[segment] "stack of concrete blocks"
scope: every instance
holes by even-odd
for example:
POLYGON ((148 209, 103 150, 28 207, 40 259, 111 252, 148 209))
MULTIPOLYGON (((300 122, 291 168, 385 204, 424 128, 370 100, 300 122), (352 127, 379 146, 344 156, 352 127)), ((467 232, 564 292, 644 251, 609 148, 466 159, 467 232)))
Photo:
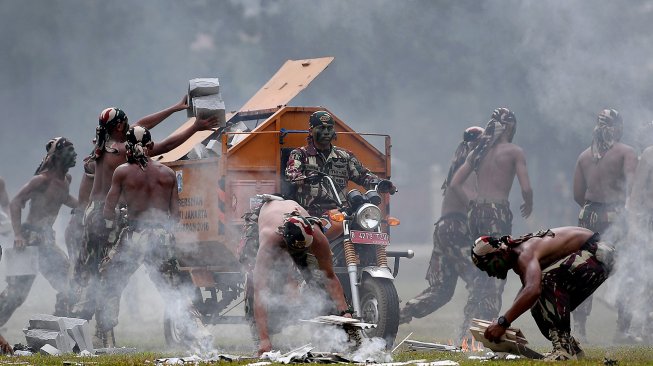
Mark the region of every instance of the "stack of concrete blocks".
POLYGON ((83 319, 61 317, 45 314, 35 314, 29 321, 27 328, 23 330, 25 334, 27 345, 32 348, 46 354, 59 354, 86 351, 94 353, 90 328, 88 321, 83 319))
POLYGON ((225 105, 220 93, 219 78, 196 78, 189 81, 188 98, 189 107, 188 112, 188 117, 194 117, 202 119, 214 116, 218 117, 218 127, 225 127, 226 123, 225 105))

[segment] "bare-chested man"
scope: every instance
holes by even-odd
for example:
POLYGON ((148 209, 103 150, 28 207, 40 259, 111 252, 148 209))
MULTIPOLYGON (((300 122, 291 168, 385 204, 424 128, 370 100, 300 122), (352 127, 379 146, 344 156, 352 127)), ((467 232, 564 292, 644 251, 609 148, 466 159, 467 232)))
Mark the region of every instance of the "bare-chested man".
MULTIPOLYGON (((69 265, 68 256, 55 244, 55 233, 52 228, 62 204, 75 209, 78 201, 68 193, 71 177, 68 173, 69 168, 75 166, 77 156, 72 143, 64 137, 58 137, 49 141, 46 146, 46 155, 34 175, 20 190, 10 203, 10 211, 14 237, 14 248, 19 249, 29 246, 37 246, 39 253, 38 258, 39 270, 57 292, 55 315, 67 316, 69 303, 69 281, 68 277, 69 265), (30 206, 26 219, 22 221, 22 210, 29 200, 30 206)), ((0 325, 4 325, 15 311, 26 299, 35 279, 35 275, 7 276, 7 287, 0 295, 0 325)))
MULTIPOLYGON (((513 216, 508 199, 513 182, 516 175, 521 188, 523 203, 520 207, 522 217, 528 218, 532 212, 533 202, 533 194, 528 174, 525 155, 522 148, 512 142, 516 129, 516 119, 514 113, 506 108, 498 108, 493 113, 477 146, 468 156, 462 167, 457 171, 452 180, 451 187, 462 200, 466 197, 462 187, 472 172, 476 172, 478 185, 477 198, 471 201, 468 214, 469 220, 469 227, 472 238, 485 235, 493 236, 510 234, 512 230, 512 222, 513 216)), ((493 281, 477 291, 484 291, 487 295, 484 299, 485 304, 481 307, 491 312, 496 316, 501 309, 503 288, 506 282, 500 281, 493 281)))
POLYGON ((472 173, 463 186, 466 199, 462 199, 449 188, 449 184, 457 170, 464 162, 469 152, 475 148, 483 133, 484 129, 480 127, 468 127, 463 134, 463 139, 458 146, 455 153, 446 179, 442 186, 443 196, 440 219, 436 222, 433 237, 433 250, 426 278, 430 286, 416 297, 408 301, 401 311, 400 323, 409 323, 413 317, 422 318, 444 306, 453 296, 459 276, 465 283, 469 294, 467 303, 464 309, 464 319, 459 336, 463 337, 469 328, 472 317, 490 318, 496 316, 483 307, 487 295, 485 282, 493 281, 470 265, 469 252, 469 242, 473 240, 469 232, 467 213, 469 200, 476 198, 476 176, 472 173))
MULTIPOLYGON (((121 230, 118 243, 111 249, 100 265, 100 285, 104 300, 97 313, 97 326, 100 334, 111 334, 107 346, 114 346, 113 328, 118 324, 119 306, 121 294, 130 277, 143 263, 147 267, 148 273, 167 305, 172 307, 181 297, 181 290, 173 287, 180 282, 178 264, 174 258, 174 236, 172 232, 174 225, 179 219, 178 193, 176 177, 173 170, 158 162, 152 161, 149 157, 149 153, 154 147, 149 131, 142 127, 136 126, 129 129, 125 146, 128 162, 115 169, 103 212, 104 231, 112 231, 117 224, 116 209, 119 203, 126 203, 128 212, 128 223, 121 230)), ((183 328, 189 333, 180 335, 184 341, 193 342, 211 335, 202 328, 183 328)), ((201 324, 201 320, 190 318, 198 313, 187 307, 185 317, 196 326, 201 324)), ((191 306, 189 298, 185 305, 191 306)))
MULTIPOLYGON (((96 309, 96 301, 97 295, 96 280, 100 262, 117 238, 118 227, 108 233, 104 228, 103 212, 106 196, 111 186, 112 175, 117 167, 127 161, 125 143, 129 126, 128 119, 124 111, 112 107, 102 111, 99 117, 99 123, 96 129, 95 148, 85 162, 85 174, 80 185, 80 201, 88 204, 83 215, 83 239, 74 270, 74 279, 76 303, 72 310, 73 315, 85 319, 91 319, 96 309)), ((178 146, 198 131, 217 126, 217 118, 212 117, 207 119, 197 119, 190 127, 169 136, 151 149, 152 156, 167 152, 178 146)), ((145 117, 134 125, 151 129, 173 113, 188 108, 185 96, 179 103, 167 109, 145 117)), ((106 344, 111 335, 97 334, 99 341, 106 344)))
MULTIPOLYGON (((291 200, 270 200, 261 207, 258 221, 260 245, 258 251, 254 268, 254 317, 259 337, 258 354, 269 351, 272 347, 269 335, 268 318, 268 306, 280 306, 280 300, 286 305, 290 303, 288 293, 278 288, 270 288, 280 283, 285 283, 285 278, 277 278, 288 273, 282 269, 292 267, 291 259, 309 282, 308 278, 316 265, 325 277, 326 290, 341 315, 349 316, 348 308, 341 285, 333 270, 332 257, 327 238, 323 233, 319 219, 309 216, 307 211, 296 202, 291 200)), ((316 303, 309 306, 315 307, 316 303)))
MULTIPOLYGON (((632 147, 620 142, 623 131, 623 121, 619 112, 613 109, 605 109, 599 113, 593 135, 592 145, 580 154, 577 161, 574 176, 573 186, 574 200, 582 207, 579 216, 578 226, 600 233, 612 242, 618 242, 625 233, 624 226, 621 222, 627 196, 637 164, 637 155, 632 147)), ((574 312, 574 328, 582 339, 586 336, 586 321, 591 311, 592 305, 591 297, 574 312)), ((626 334, 630 325, 630 315, 622 304, 618 304, 617 338, 626 334)))
POLYGON ((582 358, 584 354, 578 342, 571 336, 570 313, 598 288, 607 278, 612 268, 614 248, 601 240, 599 234, 581 227, 561 227, 513 238, 509 236, 498 237, 484 236, 477 239, 472 248, 472 259, 476 266, 490 276, 505 279, 508 271, 512 269, 520 278, 522 286, 510 308, 490 325, 484 334, 487 339, 498 342, 509 326, 520 316, 529 309, 541 333, 553 343, 553 352, 546 357, 550 360, 565 360, 582 358))

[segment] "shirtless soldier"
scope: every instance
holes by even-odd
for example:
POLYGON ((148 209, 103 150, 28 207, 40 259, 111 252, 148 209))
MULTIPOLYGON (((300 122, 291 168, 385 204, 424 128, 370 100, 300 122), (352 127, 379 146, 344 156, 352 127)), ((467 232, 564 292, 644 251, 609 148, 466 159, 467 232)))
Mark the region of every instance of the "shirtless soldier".
POLYGON ((566 360, 582 358, 584 354, 579 344, 570 333, 570 313, 598 288, 607 278, 612 268, 614 248, 601 240, 599 234, 581 227, 560 227, 514 238, 507 236, 500 237, 482 236, 475 241, 472 248, 472 259, 476 266, 490 276, 504 279, 511 268, 520 278, 522 286, 510 308, 490 325, 485 332, 484 336, 491 341, 498 342, 509 326, 520 316, 529 309, 541 333, 553 343, 553 351, 545 358, 549 360, 566 360))
MULTIPOLYGON (((127 225, 121 230, 117 244, 113 246, 102 262, 99 271, 101 292, 104 297, 103 303, 98 305, 97 326, 99 333, 112 335, 107 341, 109 347, 114 346, 113 328, 118 324, 119 305, 122 292, 130 277, 141 265, 145 264, 151 279, 159 291, 167 306, 178 304, 183 292, 173 287, 180 282, 178 264, 174 256, 174 236, 172 232, 174 225, 179 219, 178 193, 176 177, 173 170, 160 163, 151 160, 148 153, 154 148, 149 131, 142 127, 136 126, 129 129, 125 146, 128 162, 119 166, 114 172, 111 185, 103 212, 104 231, 110 231, 117 227, 115 210, 119 202, 127 203, 128 217, 127 225)), ((192 326, 184 328, 185 334, 180 334, 184 342, 199 339, 203 340, 210 335, 203 327, 196 311, 187 307, 185 315, 192 326)), ((191 300, 187 299, 186 306, 191 307, 191 300)))
MULTIPOLYGON (((477 197, 470 203, 469 214, 469 228, 472 238, 486 235, 493 236, 510 234, 512 230, 512 221, 513 217, 508 199, 515 175, 519 182, 524 203, 520 207, 522 217, 528 218, 532 212, 533 202, 533 194, 528 174, 525 155, 522 148, 512 142, 516 129, 516 119, 514 113, 506 108, 498 108, 493 113, 477 146, 468 156, 462 167, 457 171, 452 180, 451 187, 461 199, 466 198, 462 186, 472 172, 476 172, 478 184, 477 197)), ((485 286, 486 295, 482 308, 491 310, 495 317, 501 309, 503 288, 506 282, 500 281, 493 281, 494 287, 490 284, 485 286)))
MULTIPOLYGON (((623 121, 619 112, 613 109, 605 109, 599 113, 593 135, 592 145, 580 154, 577 161, 574 176, 573 187, 574 199, 581 208, 578 225, 602 234, 605 238, 615 239, 610 241, 616 243, 621 236, 625 235, 624 226, 617 221, 622 220, 627 194, 630 189, 637 164, 637 155, 632 147, 620 142, 623 130, 623 121)), ((590 296, 585 303, 577 308, 573 314, 574 322, 574 328, 578 333, 581 339, 585 337, 586 333, 585 325, 592 308, 592 299, 590 296)), ((630 324, 630 316, 623 305, 618 302, 617 339, 627 334, 630 324)))
MULTIPOLYGON (((90 320, 95 313, 97 292, 96 280, 100 262, 110 248, 109 234, 113 239, 117 238, 117 226, 111 234, 104 229, 103 210, 106 196, 109 190, 113 173, 116 168, 127 161, 125 144, 129 123, 125 112, 117 108, 107 108, 101 112, 96 130, 95 145, 93 152, 85 160, 85 173, 80 184, 80 202, 88 203, 83 214, 83 237, 78 259, 74 267, 74 281, 76 301, 71 312, 74 316, 90 320)), ((217 123, 217 119, 212 117, 204 120, 197 119, 189 128, 173 134, 154 146, 150 152, 152 156, 167 152, 178 146, 198 131, 214 127, 217 123)), ((169 108, 145 117, 136 122, 135 126, 150 128, 155 126, 173 113, 188 108, 185 96, 179 103, 169 108)), ((106 344, 109 335, 97 334, 99 340, 106 344)), ((75 233, 70 233, 71 238, 75 237, 75 233)), ((71 224, 75 224, 71 218, 71 224)))
MULTIPOLYGON (((55 244, 55 233, 52 228, 62 204, 75 209, 78 201, 68 193, 71 177, 67 170, 75 165, 77 156, 72 143, 64 137, 58 137, 49 141, 46 146, 46 155, 34 175, 20 190, 10 203, 10 211, 14 237, 14 248, 19 250, 27 246, 37 246, 39 253, 38 258, 39 270, 57 292, 55 308, 55 315, 67 317, 69 302, 69 281, 68 277, 69 265, 68 256, 55 244), (29 200, 30 208, 25 221, 22 221, 22 209, 29 200)), ((5 324, 14 312, 26 299, 35 279, 35 275, 7 276, 7 287, 0 295, 0 326, 5 324)))
POLYGON ((270 288, 270 282, 283 273, 282 268, 288 268, 291 259, 307 280, 315 264, 324 273, 326 290, 340 314, 349 317, 351 316, 343 292, 341 285, 333 270, 332 257, 327 238, 323 233, 319 219, 309 216, 307 211, 296 202, 291 200, 270 200, 261 207, 258 221, 260 245, 258 251, 254 268, 254 317, 259 337, 258 354, 269 351, 272 347, 268 330, 268 309, 273 297, 288 299, 287 294, 279 294, 279 289, 270 288))
POLYGON ((469 252, 469 243, 472 239, 469 232, 467 214, 469 200, 476 198, 476 177, 473 173, 466 181, 463 188, 465 192, 465 199, 461 200, 450 188, 449 184, 458 168, 464 163, 469 152, 476 146, 484 130, 480 127, 468 127, 463 134, 463 139, 457 148, 446 179, 442 186, 443 196, 440 219, 436 222, 433 237, 433 249, 426 277, 430 286, 416 297, 408 301, 405 307, 401 310, 400 323, 409 323, 413 317, 422 318, 444 306, 453 296, 459 276, 465 282, 469 295, 467 303, 464 309, 464 319, 459 337, 463 338, 469 327, 469 323, 473 317, 490 318, 496 315, 482 307, 485 303, 484 299, 487 295, 485 282, 493 281, 470 265, 469 252))

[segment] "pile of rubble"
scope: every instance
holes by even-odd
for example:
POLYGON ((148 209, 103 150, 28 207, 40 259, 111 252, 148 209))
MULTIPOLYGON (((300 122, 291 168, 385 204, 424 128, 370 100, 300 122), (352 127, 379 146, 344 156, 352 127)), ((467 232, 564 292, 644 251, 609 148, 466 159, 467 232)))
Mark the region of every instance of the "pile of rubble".
POLYGON ((46 314, 37 314, 32 317, 23 331, 26 338, 27 347, 44 354, 55 355, 74 352, 79 353, 85 351, 91 354, 95 353, 92 342, 92 338, 89 324, 87 320, 75 318, 60 317, 46 314))

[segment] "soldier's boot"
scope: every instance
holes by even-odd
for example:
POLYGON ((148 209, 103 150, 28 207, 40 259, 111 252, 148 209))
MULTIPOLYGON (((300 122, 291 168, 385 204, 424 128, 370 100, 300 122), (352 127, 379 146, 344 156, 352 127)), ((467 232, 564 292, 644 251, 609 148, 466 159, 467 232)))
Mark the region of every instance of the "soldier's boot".
POLYGON ((103 331, 99 329, 97 329, 93 339, 93 343, 95 348, 115 348, 115 340, 113 328, 107 331, 103 331))
POLYGON ((577 340, 572 336, 571 338, 570 336, 571 344, 571 348, 574 353, 577 359, 581 359, 585 358, 585 354, 583 350, 580 346, 580 344, 578 340, 577 340))
POLYGON ((544 357, 544 361, 554 361, 577 360, 572 349, 571 341, 571 337, 569 332, 565 332, 554 329, 549 329, 549 337, 553 345, 553 349, 551 353, 544 357))

